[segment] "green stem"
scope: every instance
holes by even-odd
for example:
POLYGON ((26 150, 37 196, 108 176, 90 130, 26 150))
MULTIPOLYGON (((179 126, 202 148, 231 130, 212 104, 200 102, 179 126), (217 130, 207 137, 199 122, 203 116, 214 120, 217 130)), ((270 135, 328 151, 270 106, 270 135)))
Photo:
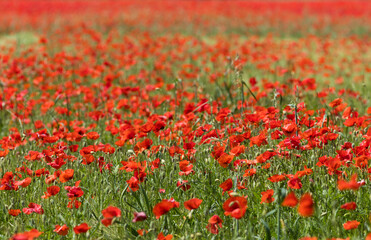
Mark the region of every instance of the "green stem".
POLYGON ((234 219, 235 225, 236 226, 235 229, 234 235, 234 239, 237 239, 238 238, 239 228, 239 224, 238 219, 234 219))
POLYGON ((277 219, 277 240, 280 240, 280 221, 281 209, 279 205, 278 204, 277 219))

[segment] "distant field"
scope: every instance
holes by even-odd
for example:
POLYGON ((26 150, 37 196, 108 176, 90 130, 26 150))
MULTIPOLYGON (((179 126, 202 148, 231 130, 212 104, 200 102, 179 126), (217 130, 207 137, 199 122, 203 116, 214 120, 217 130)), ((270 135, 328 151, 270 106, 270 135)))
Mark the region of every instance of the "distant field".
POLYGON ((84 1, 0 0, 0 75, 0 234, 0 239, 246 239, 356 239, 371 240, 371 103, 371 1, 147 1, 84 1))

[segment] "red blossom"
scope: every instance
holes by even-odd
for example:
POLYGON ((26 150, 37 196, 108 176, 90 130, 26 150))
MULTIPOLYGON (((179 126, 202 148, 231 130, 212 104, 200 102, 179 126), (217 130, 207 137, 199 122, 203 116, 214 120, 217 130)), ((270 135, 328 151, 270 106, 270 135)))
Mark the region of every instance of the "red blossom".
POLYGON ((178 208, 179 206, 179 202, 177 202, 173 199, 167 200, 166 198, 159 203, 154 206, 153 211, 153 212, 156 217, 156 219, 158 219, 163 215, 167 213, 173 208, 178 208))
POLYGON ((230 216, 234 218, 239 219, 243 217, 244 216, 247 209, 247 201, 245 197, 241 197, 237 196, 238 197, 231 197, 225 201, 223 205, 224 213, 226 216, 230 216))
POLYGON ((196 209, 200 206, 203 200, 196 198, 192 198, 194 199, 191 199, 187 201, 184 202, 184 206, 187 210, 191 210, 196 209))
POLYGON ((88 224, 86 223, 81 223, 81 224, 74 227, 73 229, 76 235, 77 234, 85 233, 92 227, 88 226, 88 224))
POLYGON ((55 225, 55 229, 53 231, 57 233, 59 235, 64 236, 68 234, 69 228, 65 223, 63 226, 57 225, 55 225))

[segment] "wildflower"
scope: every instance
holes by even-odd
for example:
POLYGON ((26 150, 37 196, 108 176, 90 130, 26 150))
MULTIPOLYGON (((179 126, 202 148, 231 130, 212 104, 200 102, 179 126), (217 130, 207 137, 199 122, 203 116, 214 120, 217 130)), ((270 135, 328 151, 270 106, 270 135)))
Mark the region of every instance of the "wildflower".
POLYGON ((42 198, 46 199, 59 193, 60 189, 60 187, 58 186, 52 186, 47 188, 47 192, 44 192, 44 196, 43 194, 42 198))
POLYGON ((184 201, 184 206, 187 210, 191 210, 196 209, 199 207, 203 200, 196 198, 194 198, 189 200, 185 202, 184 201))
POLYGON ((310 194, 309 193, 305 193, 300 199, 299 204, 298 211, 301 216, 305 217, 309 217, 313 215, 314 213, 314 203, 310 194))
POLYGON ((179 206, 179 202, 177 202, 173 199, 167 200, 166 198, 159 203, 155 205, 153 209, 153 213, 155 214, 156 218, 157 219, 158 219, 163 215, 167 213, 173 208, 178 208, 179 206))
POLYGON ((232 161, 234 157, 233 155, 229 155, 225 153, 222 155, 217 159, 220 165, 224 168, 226 168, 232 161))
POLYGON ((33 239, 38 237, 44 232, 40 232, 36 229, 30 229, 32 230, 21 233, 18 233, 12 236, 11 240, 33 240, 33 239))
POLYGON ((223 220, 217 215, 213 215, 208 221, 208 225, 206 226, 207 230, 213 234, 218 234, 219 230, 219 228, 223 228, 222 227, 223 220))
POLYGON ((94 140, 98 139, 100 136, 97 132, 90 132, 86 134, 87 139, 94 140))
POLYGON ((358 228, 358 227, 360 223, 361 222, 355 221, 357 220, 353 220, 351 221, 347 221, 347 222, 343 224, 343 228, 346 230, 349 230, 358 228))
POLYGON ((266 191, 261 193, 262 197, 261 200, 261 204, 264 203, 270 203, 274 201, 275 199, 273 198, 274 190, 272 189, 270 189, 266 191))
POLYGON ((285 198, 281 204, 283 206, 290 207, 294 207, 298 204, 298 200, 294 192, 290 192, 285 198))
POLYGON ((134 212, 134 219, 131 221, 134 222, 134 223, 139 221, 143 221, 147 219, 146 213, 144 212, 134 212))
POLYGON ((12 209, 8 210, 9 215, 14 216, 18 216, 21 212, 21 210, 19 209, 12 209))
POLYGON ((160 234, 159 233, 156 240, 170 240, 174 237, 171 235, 169 235, 165 236, 162 231, 160 234))
POLYGON ((68 181, 72 179, 74 174, 74 170, 72 169, 68 169, 64 171, 63 171, 60 176, 59 178, 60 182, 62 182, 63 183, 68 181))
POLYGON ((243 217, 247 209, 247 201, 245 197, 235 196, 237 197, 231 197, 225 201, 223 205, 224 213, 226 216, 230 216, 234 218, 239 219, 243 217))
POLYGON ((64 236, 68 234, 69 228, 65 223, 63 226, 57 225, 55 225, 55 229, 53 231, 57 233, 59 235, 64 236))
POLYGON ((355 202, 349 202, 344 204, 340 207, 343 209, 350 210, 355 210, 357 206, 355 202))
POLYGON ((231 188, 232 190, 233 184, 233 182, 231 178, 229 178, 221 184, 218 186, 223 189, 223 193, 222 193, 224 196, 224 192, 229 191, 231 188))
POLYGON ((122 217, 121 216, 121 210, 119 208, 111 206, 110 206, 103 210, 102 211, 102 215, 105 217, 103 218, 105 219, 101 220, 102 224, 106 226, 107 227, 111 225, 114 218, 122 217))
POLYGON ((92 227, 88 226, 88 224, 86 223, 81 223, 81 224, 74 227, 73 229, 76 235, 77 234, 85 233, 92 227))
POLYGON ((34 203, 30 203, 28 206, 28 208, 23 208, 22 211, 26 214, 28 215, 34 212, 35 213, 39 214, 43 214, 44 212, 43 207, 42 209, 41 205, 34 203))
POLYGON ((338 188, 340 191, 347 190, 357 190, 363 185, 365 185, 361 182, 357 182, 357 176, 355 173, 353 176, 352 174, 351 180, 348 182, 342 179, 338 180, 338 188))
POLYGON ((177 187, 181 188, 183 191, 186 191, 190 189, 191 187, 191 186, 188 182, 188 180, 181 180, 183 181, 178 181, 177 183, 177 187))
POLYGON ((20 181, 14 181, 14 185, 18 186, 22 186, 24 188, 30 185, 31 181, 31 178, 29 177, 26 178, 20 181))
POLYGON ((290 188, 295 189, 300 189, 302 188, 302 184, 300 178, 296 177, 294 177, 290 179, 287 183, 290 188))

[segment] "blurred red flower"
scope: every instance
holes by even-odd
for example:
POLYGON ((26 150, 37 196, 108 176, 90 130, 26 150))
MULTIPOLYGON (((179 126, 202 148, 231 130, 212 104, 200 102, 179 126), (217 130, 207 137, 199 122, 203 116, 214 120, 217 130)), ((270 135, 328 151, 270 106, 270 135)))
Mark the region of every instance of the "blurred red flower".
POLYGON ((290 207, 294 207, 298 204, 298 200, 294 192, 290 192, 285 198, 281 204, 283 206, 290 207))
POLYGON ((230 216, 234 218, 239 219, 243 217, 247 209, 247 201, 245 197, 235 196, 237 197, 231 197, 225 201, 223 205, 224 213, 226 216, 230 216))
POLYGON ((73 229, 76 235, 77 234, 85 233, 92 227, 88 226, 88 224, 86 223, 81 223, 81 224, 74 227, 73 229))
POLYGON ((102 224, 106 226, 107 227, 112 224, 113 219, 121 216, 121 210, 119 208, 111 206, 110 206, 103 210, 102 209, 102 214, 104 218, 104 219, 101 220, 102 224))
POLYGON ((163 215, 170 211, 173 208, 178 208, 179 206, 179 202, 177 202, 173 199, 169 199, 171 200, 164 199, 159 203, 155 205, 153 209, 153 213, 155 214, 156 218, 157 219, 158 219, 163 215))
POLYGON ((355 221, 357 220, 353 220, 351 221, 347 221, 347 222, 343 224, 343 228, 346 230, 349 230, 358 228, 358 227, 360 223, 361 222, 355 221))
POLYGON ((270 203, 274 201, 275 199, 273 198, 274 192, 273 188, 268 190, 261 193, 262 197, 261 200, 261 204, 264 203, 270 203))
POLYGON ((304 217, 309 217, 313 215, 314 213, 314 203, 310 194, 308 193, 304 193, 306 194, 303 194, 301 198, 300 198, 298 210, 299 214, 304 217))
POLYGON ((63 226, 57 225, 55 225, 55 229, 53 231, 57 233, 59 235, 64 236, 68 234, 69 228, 65 223, 63 226))
POLYGON ((222 226, 223 220, 217 215, 213 215, 208 221, 208 225, 206 226, 207 230, 213 234, 218 234, 219 232, 219 228, 223 227, 222 226))
POLYGON ((200 206, 203 200, 196 198, 192 198, 194 199, 191 199, 187 201, 184 202, 184 206, 187 210, 191 210, 196 209, 200 206))

